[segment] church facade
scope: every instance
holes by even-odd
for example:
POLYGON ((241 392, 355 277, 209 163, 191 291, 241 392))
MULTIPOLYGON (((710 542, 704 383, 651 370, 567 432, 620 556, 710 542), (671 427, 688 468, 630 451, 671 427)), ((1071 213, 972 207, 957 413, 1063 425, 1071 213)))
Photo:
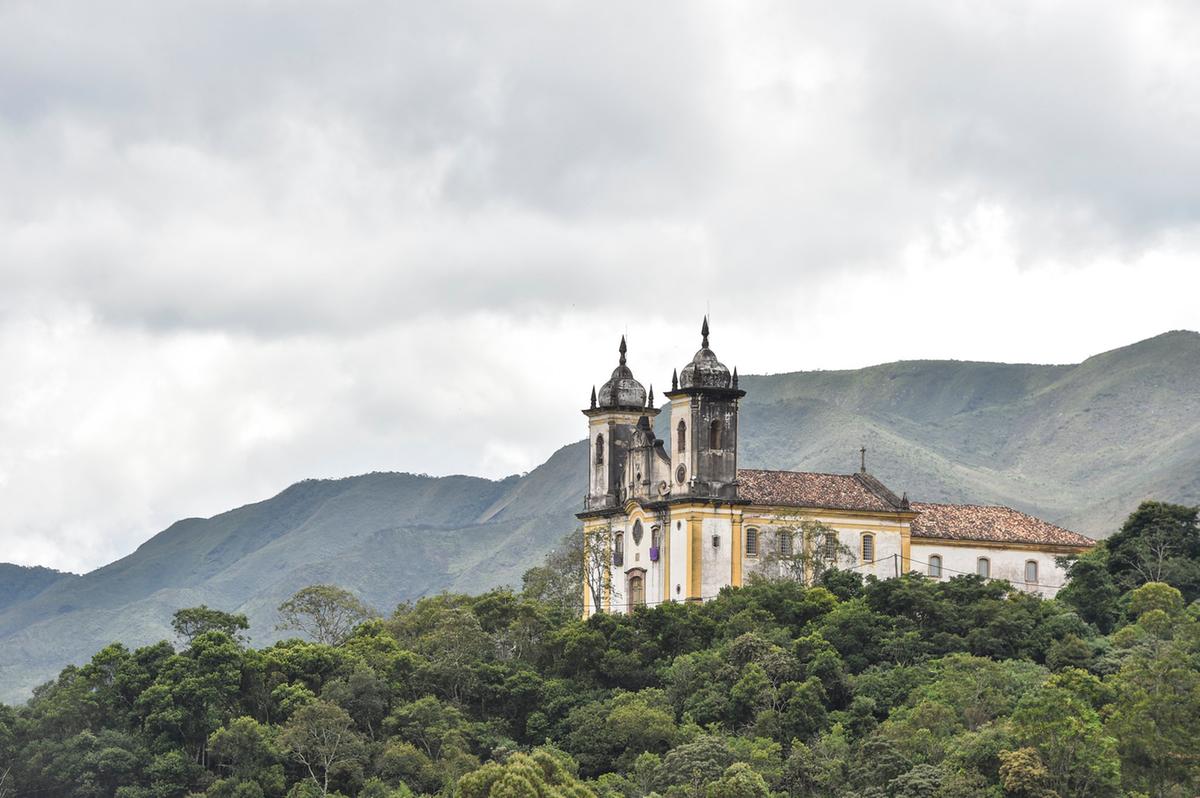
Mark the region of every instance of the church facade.
POLYGON ((744 395, 735 368, 731 373, 710 348, 708 320, 704 319, 701 346, 689 363, 675 373, 667 396, 670 432, 666 441, 655 437, 654 422, 661 412, 627 364, 625 339, 621 340, 618 365, 584 410, 589 429, 589 481, 581 519, 585 554, 584 613, 621 612, 669 601, 701 601, 714 597, 723 587, 740 585, 753 574, 804 579, 829 566, 887 579, 912 571, 940 580, 967 573, 1008 581, 1019 588, 1052 596, 1067 578, 1055 559, 1088 550, 1093 540, 1008 507, 915 502, 895 493, 866 471, 865 451, 857 473, 839 474, 743 469, 738 461, 739 401, 744 395))

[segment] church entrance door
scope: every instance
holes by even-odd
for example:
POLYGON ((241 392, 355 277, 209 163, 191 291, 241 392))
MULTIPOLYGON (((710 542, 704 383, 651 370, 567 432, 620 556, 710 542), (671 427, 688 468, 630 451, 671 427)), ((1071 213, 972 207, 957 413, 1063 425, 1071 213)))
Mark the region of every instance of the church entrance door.
POLYGON ((644 578, 639 574, 629 575, 628 582, 629 610, 645 604, 644 578))

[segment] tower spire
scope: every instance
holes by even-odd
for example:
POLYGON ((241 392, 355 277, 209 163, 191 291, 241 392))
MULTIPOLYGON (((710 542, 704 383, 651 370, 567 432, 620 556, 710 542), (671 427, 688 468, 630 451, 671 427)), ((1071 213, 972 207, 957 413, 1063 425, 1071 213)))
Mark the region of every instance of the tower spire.
POLYGON ((597 397, 596 388, 593 384, 591 394, 590 405, 591 409, 596 409, 597 405, 597 397))
POLYGON ((866 465, 866 449, 865 445, 860 448, 861 464, 860 468, 861 472, 865 474, 867 472, 866 465))
POLYGON ((702 348, 706 348, 710 345, 708 339, 709 333, 709 328, 707 316, 705 314, 703 321, 701 332, 702 336, 702 348))
POLYGON ((625 337, 626 336, 622 335, 619 347, 620 358, 619 361, 620 365, 626 365, 626 357, 627 347, 625 337))
POLYGON ((677 369, 673 369, 672 382, 671 384, 673 392, 678 390, 678 373, 677 369))
POLYGON ((654 407, 654 399, 653 386, 654 385, 650 384, 647 405, 647 407, 652 408, 654 407))

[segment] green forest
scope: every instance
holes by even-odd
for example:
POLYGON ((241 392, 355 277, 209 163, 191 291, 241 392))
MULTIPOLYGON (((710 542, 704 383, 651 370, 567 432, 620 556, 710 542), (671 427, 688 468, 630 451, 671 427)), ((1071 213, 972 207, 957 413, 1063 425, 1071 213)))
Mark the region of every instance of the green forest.
POLYGON ((259 650, 245 644, 246 617, 204 607, 181 608, 175 616, 177 639, 133 650, 115 642, 37 689, 27 704, 0 707, 0 796, 280 798, 441 796, 467 798, 682 798, 837 797, 1189 798, 1200 792, 1200 539, 1196 508, 1146 502, 1110 538, 1070 565, 1071 581, 1053 600, 970 575, 939 582, 914 574, 883 582, 832 569, 811 586, 787 580, 758 580, 702 604, 670 603, 625 614, 579 618, 581 556, 568 542, 524 576, 522 589, 431 596, 380 615, 332 585, 305 588, 280 607, 280 624, 300 635, 259 650))

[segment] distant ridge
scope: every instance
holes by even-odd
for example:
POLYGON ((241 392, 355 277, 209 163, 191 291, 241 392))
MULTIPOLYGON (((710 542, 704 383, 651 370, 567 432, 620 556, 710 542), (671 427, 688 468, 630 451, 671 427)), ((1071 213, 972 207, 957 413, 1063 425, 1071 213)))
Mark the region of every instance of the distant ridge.
POLYGON ((31 599, 53 584, 66 580, 78 578, 76 574, 59 571, 39 566, 30 567, 4 563, 0 563, 0 610, 13 604, 31 599))
MULTIPOLYGON (((952 361, 902 361, 853 370, 742 376, 741 467, 848 473, 857 470, 859 446, 868 446, 868 470, 894 492, 906 491, 914 501, 1004 504, 1089 536, 1104 537, 1145 497, 1200 505, 1200 332, 1173 331, 1069 365, 1029 365, 952 361)), ((499 584, 519 584, 520 574, 574 527, 586 480, 586 445, 583 441, 563 447, 528 475, 496 481, 466 476, 440 477, 387 473, 297 483, 272 498, 205 519, 183 519, 146 541, 131 555, 83 576, 0 564, 0 700, 16 701, 68 663, 80 662, 114 639, 133 646, 170 637, 169 617, 176 608, 201 604, 248 613, 256 643, 274 640, 274 607, 300 586, 318 582, 340 583, 385 612, 398 602, 443 590, 477 591, 499 584)), ((662 415, 658 435, 667 438, 662 415)))

